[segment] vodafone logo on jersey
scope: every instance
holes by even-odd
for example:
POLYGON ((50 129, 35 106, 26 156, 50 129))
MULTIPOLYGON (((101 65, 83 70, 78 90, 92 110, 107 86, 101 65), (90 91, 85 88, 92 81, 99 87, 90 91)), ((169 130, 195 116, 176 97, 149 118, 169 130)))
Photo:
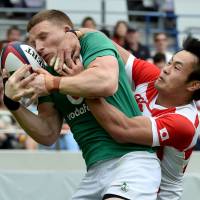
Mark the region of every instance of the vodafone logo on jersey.
POLYGON ((160 136, 162 141, 164 141, 168 139, 169 139, 169 134, 166 128, 163 128, 159 130, 160 136))
POLYGON ((74 96, 66 95, 68 100, 72 103, 72 104, 77 105, 82 103, 84 99, 83 97, 76 97, 74 96))

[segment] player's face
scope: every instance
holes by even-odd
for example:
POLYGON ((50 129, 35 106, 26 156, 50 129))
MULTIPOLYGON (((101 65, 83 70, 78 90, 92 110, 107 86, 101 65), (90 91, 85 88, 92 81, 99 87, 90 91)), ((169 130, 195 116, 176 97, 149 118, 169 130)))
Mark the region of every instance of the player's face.
POLYGON ((64 25, 57 25, 51 22, 47 21, 43 21, 33 26, 29 32, 29 39, 30 45, 32 45, 44 59, 49 65, 49 63, 52 57, 56 55, 58 47, 60 46, 62 42, 65 35, 66 30, 64 25))
POLYGON ((158 79, 156 80, 155 85, 159 92, 165 92, 163 93, 168 94, 171 96, 176 96, 180 93, 186 92, 189 86, 189 85, 188 81, 187 83, 188 77, 194 69, 193 67, 194 63, 197 63, 197 57, 196 57, 192 54, 191 53, 184 50, 175 54, 172 59, 162 70, 158 79))

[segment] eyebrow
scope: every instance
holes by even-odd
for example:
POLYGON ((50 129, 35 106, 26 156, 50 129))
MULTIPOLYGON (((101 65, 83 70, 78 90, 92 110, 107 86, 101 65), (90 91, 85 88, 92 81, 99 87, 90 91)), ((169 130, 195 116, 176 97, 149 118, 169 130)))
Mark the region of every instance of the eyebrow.
MULTIPOLYGON (((40 33, 36 36, 39 37, 40 37, 47 34, 47 31, 46 33, 45 31, 40 33)), ((29 39, 30 44, 31 43, 35 43, 34 40, 29 39)))
POLYGON ((43 35, 46 35, 48 33, 44 31, 40 33, 39 33, 37 37, 39 37, 43 35))
POLYGON ((179 64, 179 65, 183 66, 183 63, 179 61, 175 61, 175 64, 179 64))
MULTIPOLYGON (((184 65, 183 62, 179 61, 174 61, 175 64, 178 64, 182 66, 184 65)), ((174 57, 174 56, 172 56, 171 60, 173 63, 174 57)))

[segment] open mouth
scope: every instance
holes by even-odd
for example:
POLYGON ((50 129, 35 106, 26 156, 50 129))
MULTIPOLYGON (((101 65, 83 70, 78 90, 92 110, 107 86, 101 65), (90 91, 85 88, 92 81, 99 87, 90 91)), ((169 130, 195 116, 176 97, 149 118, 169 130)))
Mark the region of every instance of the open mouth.
POLYGON ((161 76, 159 76, 158 79, 158 81, 164 81, 163 77, 161 76))

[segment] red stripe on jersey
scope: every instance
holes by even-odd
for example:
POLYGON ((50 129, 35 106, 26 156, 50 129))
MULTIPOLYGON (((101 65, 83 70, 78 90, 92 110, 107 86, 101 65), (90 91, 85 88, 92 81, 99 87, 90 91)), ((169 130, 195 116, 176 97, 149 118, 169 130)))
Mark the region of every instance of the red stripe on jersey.
MULTIPOLYGON (((185 160, 188 160, 190 157, 193 151, 193 148, 190 149, 185 152, 185 160)), ((183 173, 184 173, 188 165, 186 165, 183 169, 183 173)))
POLYGON ((155 82, 153 81, 149 83, 146 91, 146 99, 147 97, 149 104, 151 102, 153 98, 157 95, 158 92, 155 88, 155 82))
POLYGON ((196 115, 195 123, 194 124, 196 128, 198 127, 199 123, 199 117, 200 116, 196 115))
POLYGON ((191 156, 193 149, 192 147, 190 150, 189 148, 186 152, 185 150, 185 160, 186 160, 191 156))
POLYGON ((161 115, 171 113, 175 113, 176 109, 175 107, 171 107, 173 108, 163 109, 164 110, 156 109, 152 109, 151 112, 153 117, 157 117, 161 115))
MULTIPOLYGON (((146 91, 146 94, 147 102, 142 102, 147 104, 146 105, 148 109, 151 113, 151 116, 155 117, 168 113, 175 113, 176 109, 176 107, 174 107, 166 109, 157 109, 155 108, 151 109, 149 105, 152 101, 154 97, 155 98, 158 93, 157 89, 155 87, 155 82, 153 81, 149 83, 148 84, 146 91)), ((142 96, 138 94, 134 95, 137 96, 135 95, 140 96, 142 96)))
POLYGON ((154 80, 158 77, 160 73, 160 69, 156 66, 153 64, 143 60, 138 59, 134 59, 132 71, 132 77, 134 84, 135 82, 135 87, 140 84, 149 82, 154 80))

